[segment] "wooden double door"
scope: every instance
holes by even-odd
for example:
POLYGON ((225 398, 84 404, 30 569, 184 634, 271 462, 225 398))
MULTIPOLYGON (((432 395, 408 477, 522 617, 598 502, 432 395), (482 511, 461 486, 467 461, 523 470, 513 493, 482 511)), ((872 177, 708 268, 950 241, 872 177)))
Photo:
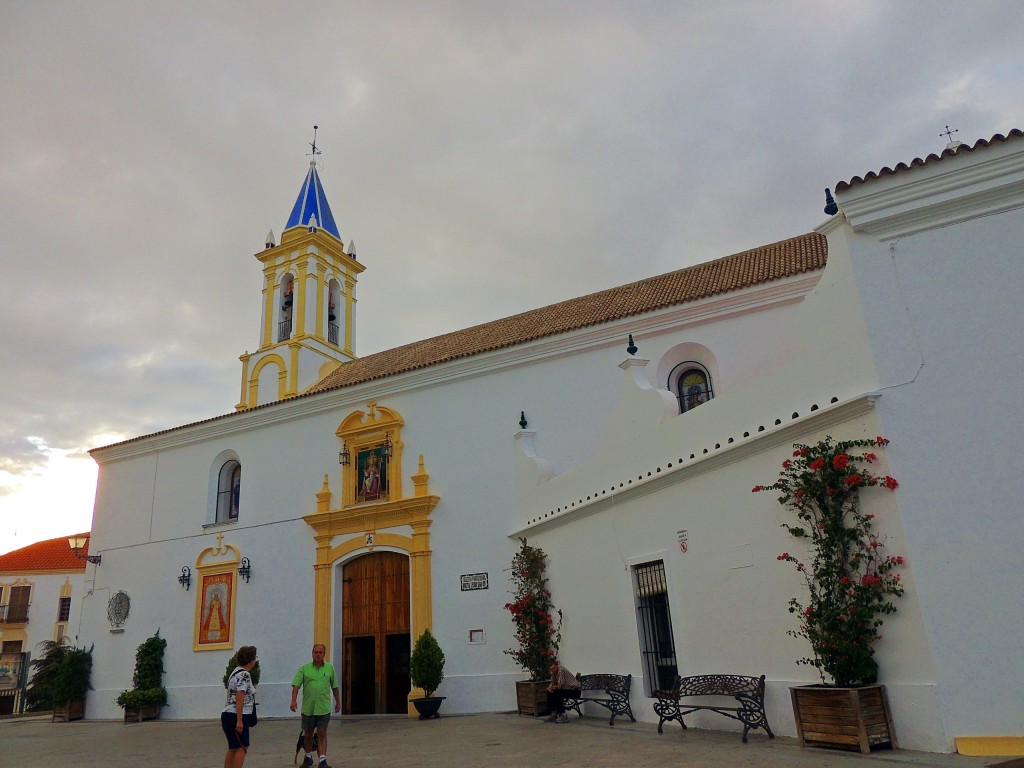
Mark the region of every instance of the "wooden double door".
POLYGON ((377 552, 360 557, 343 565, 342 621, 343 643, 343 713, 348 714, 406 714, 410 686, 409 669, 410 649, 410 590, 409 557, 393 552, 377 552))

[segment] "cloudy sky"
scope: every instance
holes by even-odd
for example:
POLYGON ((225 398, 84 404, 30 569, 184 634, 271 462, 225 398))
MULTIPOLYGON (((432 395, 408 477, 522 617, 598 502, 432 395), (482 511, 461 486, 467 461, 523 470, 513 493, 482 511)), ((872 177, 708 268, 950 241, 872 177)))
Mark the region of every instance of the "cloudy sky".
POLYGON ((279 236, 305 175, 313 124, 323 151, 321 176, 344 240, 355 240, 360 261, 357 353, 365 354, 808 232, 823 219, 823 189, 835 182, 944 149, 947 123, 965 143, 1024 126, 1024 4, 1018 0, 960 1, 586 2, 215 2, 0 2, 0 296, 4 308, 0 352, 0 553, 90 527, 96 475, 87 449, 231 411, 240 394, 240 353, 258 346, 261 271, 254 257, 270 228, 279 236))

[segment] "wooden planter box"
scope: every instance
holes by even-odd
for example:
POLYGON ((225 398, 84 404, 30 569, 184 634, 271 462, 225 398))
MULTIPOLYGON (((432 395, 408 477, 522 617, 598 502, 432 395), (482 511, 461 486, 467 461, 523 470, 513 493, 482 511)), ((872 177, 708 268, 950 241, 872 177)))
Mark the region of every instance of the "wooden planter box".
POLYGON ((801 747, 814 746, 856 750, 868 755, 874 747, 897 747, 890 709, 884 685, 876 684, 847 688, 818 685, 791 687, 790 692, 801 747))
POLYGON ((85 706, 85 699, 73 700, 54 708, 52 715, 52 722, 66 722, 80 720, 84 718, 85 706))
POLYGON ((548 714, 547 701, 547 687, 551 681, 516 681, 517 710, 520 715, 524 714, 536 717, 548 714))
POLYGON ((160 705, 147 705, 137 709, 125 708, 124 723, 135 722, 139 722, 158 719, 161 709, 160 705))

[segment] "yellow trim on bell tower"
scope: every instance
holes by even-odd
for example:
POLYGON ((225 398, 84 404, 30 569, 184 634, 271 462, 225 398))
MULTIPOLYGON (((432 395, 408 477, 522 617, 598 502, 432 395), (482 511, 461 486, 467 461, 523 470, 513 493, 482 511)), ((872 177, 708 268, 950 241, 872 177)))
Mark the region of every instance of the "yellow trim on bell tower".
POLYGON ((298 395, 339 365, 355 359, 355 292, 358 276, 366 268, 346 251, 343 242, 319 226, 294 226, 284 232, 279 246, 271 244, 254 257, 261 262, 264 279, 260 342, 258 351, 241 355, 242 367, 241 397, 235 408, 242 411, 264 403, 298 395), (268 391, 265 377, 261 400, 260 376, 270 359, 277 368, 278 377, 284 383, 268 391), (332 310, 336 319, 332 321, 329 316, 332 310), (290 285, 290 295, 284 295, 290 285))

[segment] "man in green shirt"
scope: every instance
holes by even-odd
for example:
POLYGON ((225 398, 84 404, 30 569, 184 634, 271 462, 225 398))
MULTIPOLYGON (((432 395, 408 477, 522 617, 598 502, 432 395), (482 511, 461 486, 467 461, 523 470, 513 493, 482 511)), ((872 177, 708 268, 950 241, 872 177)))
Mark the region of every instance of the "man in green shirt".
POLYGON ((297 709, 297 696, 301 687, 302 699, 301 718, 306 755, 301 768, 313 768, 313 731, 317 732, 317 750, 319 758, 319 768, 329 768, 326 758, 327 750, 327 737, 326 732, 331 713, 331 695, 333 694, 335 714, 341 711, 341 702, 340 691, 334 667, 325 661, 326 647, 322 644, 315 644, 312 650, 312 661, 301 666, 294 677, 290 708, 294 713, 297 709))

